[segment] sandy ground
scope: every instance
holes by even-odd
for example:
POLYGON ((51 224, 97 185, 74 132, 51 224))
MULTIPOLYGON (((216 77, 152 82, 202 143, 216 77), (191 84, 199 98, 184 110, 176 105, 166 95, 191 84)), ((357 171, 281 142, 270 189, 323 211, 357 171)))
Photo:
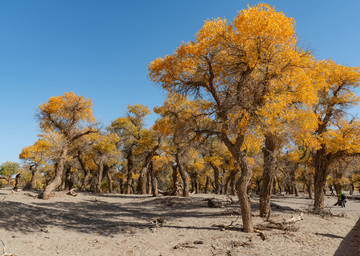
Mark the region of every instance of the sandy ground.
POLYGON ((253 220, 258 232, 250 234, 241 232, 241 216, 237 213, 239 206, 235 197, 213 195, 209 194, 193 195, 189 198, 173 197, 162 197, 154 198, 150 196, 109 194, 97 195, 79 193, 77 197, 68 196, 63 192, 57 192, 54 198, 44 201, 34 198, 35 193, 26 191, 13 193, 7 189, 0 189, 0 238, 6 246, 5 251, 19 256, 26 255, 78 255, 115 255, 203 255, 340 255, 360 255, 356 250, 360 250, 360 200, 349 200, 345 208, 333 207, 336 197, 326 197, 326 210, 331 212, 334 216, 327 214, 321 216, 310 213, 312 201, 304 197, 274 196, 271 201, 273 226, 259 217, 258 196, 251 196, 253 208, 253 220), (302 211, 304 219, 292 225, 273 225, 293 216, 298 216, 302 211), (207 199, 214 197, 225 206, 221 208, 208 208, 207 199))

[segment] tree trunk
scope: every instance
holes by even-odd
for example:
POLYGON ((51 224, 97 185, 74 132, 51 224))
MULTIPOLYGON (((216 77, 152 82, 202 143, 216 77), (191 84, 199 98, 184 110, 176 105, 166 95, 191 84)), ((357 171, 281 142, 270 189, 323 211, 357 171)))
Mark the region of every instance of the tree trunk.
POLYGON ((16 190, 20 189, 19 188, 19 184, 20 180, 19 182, 21 175, 22 174, 18 173, 15 178, 15 184, 13 189, 16 190))
POLYGON ((113 193, 113 181, 111 172, 107 166, 107 170, 106 172, 109 185, 109 193, 113 193))
POLYGON ((313 192, 312 190, 313 184, 313 179, 314 179, 313 175, 310 175, 308 179, 308 186, 307 184, 308 188, 307 186, 309 197, 307 198, 312 199, 313 199, 313 194, 312 196, 313 192))
POLYGON ((214 176, 215 190, 215 194, 220 194, 220 190, 219 175, 220 171, 219 173, 219 168, 215 165, 211 163, 210 164, 214 171, 214 176))
POLYGON ((88 168, 87 169, 84 161, 81 157, 81 151, 78 152, 78 157, 77 157, 80 164, 82 171, 83 169, 84 174, 84 178, 80 187, 80 191, 85 191, 87 186, 88 186, 91 173, 91 172, 88 168))
POLYGON ((152 179, 150 171, 150 169, 147 174, 147 194, 151 194, 152 192, 152 182, 151 178, 152 179))
POLYGON ((70 190, 73 186, 73 173, 71 171, 71 167, 70 167, 66 169, 65 182, 65 190, 70 190))
POLYGON ((189 195, 189 186, 188 175, 184 168, 183 164, 181 162, 178 154, 176 154, 175 157, 176 157, 176 161, 178 166, 179 172, 183 182, 183 195, 184 197, 188 197, 189 195))
POLYGON ((100 161, 98 165, 97 163, 98 169, 98 171, 96 183, 96 188, 95 192, 98 193, 102 192, 101 191, 101 186, 103 177, 104 165, 104 161, 102 156, 100 159, 100 161))
POLYGON ((205 194, 209 193, 208 192, 210 181, 210 177, 206 176, 206 181, 204 191, 205 194))
POLYGON ((231 171, 231 175, 230 182, 231 193, 232 195, 236 195, 236 184, 235 179, 236 181, 236 175, 238 171, 239 170, 233 170, 235 171, 231 171))
POLYGON ((252 215, 250 201, 249 197, 247 193, 247 188, 252 175, 252 172, 247 163, 245 157, 242 157, 242 159, 240 159, 241 173, 238 183, 237 188, 237 194, 239 199, 241 211, 243 226, 243 231, 249 233, 254 232, 254 229, 252 219, 252 215))
POLYGON ((49 199, 50 198, 50 194, 59 186, 61 185, 61 180, 63 175, 65 160, 66 162, 67 151, 68 151, 66 147, 65 146, 62 150, 60 157, 56 165, 55 172, 55 176, 53 180, 47 185, 44 191, 39 197, 45 200, 49 199))
POLYGON ((243 225, 243 231, 249 233, 254 232, 254 229, 252 219, 252 214, 250 202, 247 192, 248 185, 251 179, 252 175, 252 171, 249 167, 246 158, 246 153, 239 150, 243 144, 245 137, 244 135, 240 135, 236 138, 235 143, 232 143, 228 137, 224 134, 222 134, 221 138, 232 155, 239 165, 241 170, 241 174, 239 179, 237 183, 237 194, 239 199, 242 219, 243 225))
POLYGON ((126 190, 126 194, 131 194, 132 189, 133 177, 132 179, 133 169, 133 163, 132 154, 132 150, 130 150, 128 154, 127 161, 127 175, 126 190))
POLYGON ((90 170, 86 169, 84 171, 85 175, 80 188, 81 191, 85 191, 89 183, 91 173, 90 170))
POLYGON ((150 169, 151 181, 152 194, 154 197, 158 196, 158 186, 157 179, 155 175, 155 173, 153 169, 153 162, 150 162, 149 171, 150 169))
POLYGON ((30 167, 31 171, 31 175, 30 188, 32 190, 36 189, 36 182, 37 166, 32 166, 30 167))
POLYGON ((231 173, 228 173, 230 174, 226 177, 225 182, 224 189, 224 193, 225 195, 228 194, 230 184, 231 178, 231 173))
POLYGON ((148 166, 143 166, 140 172, 139 178, 138 181, 139 185, 138 183, 138 190, 140 194, 146 194, 146 188, 147 178, 148 166))
POLYGON ((271 209, 270 206, 270 201, 275 172, 276 166, 275 157, 276 141, 276 137, 271 134, 265 134, 265 146, 263 149, 264 164, 263 167, 263 177, 262 186, 260 192, 260 217, 269 217, 271 209))
POLYGON ((326 150, 323 145, 323 147, 316 152, 314 160, 315 160, 315 166, 314 187, 314 208, 317 210, 322 210, 324 207, 324 192, 326 185, 327 170, 329 165, 329 161, 327 156, 326 154, 326 150))

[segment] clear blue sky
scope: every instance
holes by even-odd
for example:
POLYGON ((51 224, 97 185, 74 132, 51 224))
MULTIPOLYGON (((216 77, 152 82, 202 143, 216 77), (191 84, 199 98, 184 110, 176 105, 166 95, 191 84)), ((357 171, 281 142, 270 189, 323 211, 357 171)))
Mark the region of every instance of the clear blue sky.
MULTIPOLYGON (((93 100, 95 117, 106 125, 116 118, 125 114, 127 105, 139 103, 151 107, 161 105, 164 99, 164 92, 149 81, 147 67, 150 61, 173 52, 181 41, 191 41, 206 19, 224 17, 233 20, 239 10, 258 3, 260 1, 226 0, 221 1, 215 0, 132 0, 25 0, 9 1, 1 0, 0 5, 0 84, 1 88, 0 101, 0 163, 7 161, 18 161, 18 155, 23 147, 33 144, 36 140, 39 132, 38 125, 35 115, 39 104, 46 102, 49 97, 60 95, 70 90, 93 100)), ((360 1, 354 0, 341 1, 335 0, 279 0, 277 1, 265 1, 296 20, 298 36, 315 54, 318 59, 331 58, 340 64, 360 66, 360 1)), ((152 115, 147 121, 150 126, 157 116, 152 115)))

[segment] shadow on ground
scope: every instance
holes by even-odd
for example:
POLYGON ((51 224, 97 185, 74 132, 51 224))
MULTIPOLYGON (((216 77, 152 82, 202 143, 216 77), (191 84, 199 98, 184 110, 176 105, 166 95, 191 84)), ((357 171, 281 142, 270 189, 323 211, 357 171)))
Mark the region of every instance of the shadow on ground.
MULTIPOLYGON (((50 201, 43 201, 35 199, 28 203, 24 203, 4 200, 0 204, 0 228, 7 230, 26 233, 35 232, 48 232, 47 228, 56 227, 66 230, 87 233, 96 233, 103 236, 110 236, 122 233, 133 234, 140 230, 149 230, 155 226, 150 219, 161 217, 167 221, 163 226, 168 228, 185 229, 198 229, 219 230, 215 227, 201 227, 189 226, 189 227, 178 225, 177 219, 182 218, 213 218, 217 216, 225 216, 227 213, 224 208, 212 209, 208 208, 205 198, 177 198, 172 197, 160 198, 142 197, 136 196, 132 198, 127 196, 126 198, 131 200, 122 200, 109 202, 102 196, 96 197, 90 196, 77 202, 50 201)), ((233 205, 234 211, 238 205, 233 205)))
POLYGON ((353 228, 347 235, 341 243, 334 255, 335 256, 359 255, 360 255, 360 217, 359 219, 353 228))

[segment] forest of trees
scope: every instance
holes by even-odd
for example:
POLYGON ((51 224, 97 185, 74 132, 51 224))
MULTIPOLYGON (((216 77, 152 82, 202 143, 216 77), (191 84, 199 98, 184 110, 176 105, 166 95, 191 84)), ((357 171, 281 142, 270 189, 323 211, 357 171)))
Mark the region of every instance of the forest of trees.
POLYGON ((70 92, 52 98, 40 105, 37 117, 41 131, 39 138, 34 144, 24 148, 20 154, 21 164, 7 162, 1 165, 0 174, 9 179, 0 180, 4 184, 10 183, 10 177, 18 173, 15 187, 21 186, 25 189, 41 190, 41 199, 49 199, 53 191, 74 189, 96 193, 104 192, 129 194, 174 195, 188 196, 192 193, 234 194, 239 200, 244 232, 254 232, 249 196, 250 192, 260 194, 260 215, 267 218, 270 214, 270 198, 272 194, 283 193, 298 195, 304 193, 314 200, 314 208, 320 212, 324 207, 324 193, 330 184, 338 191, 345 188, 352 193, 360 181, 359 155, 360 151, 360 121, 348 111, 360 101, 354 90, 359 86, 360 68, 341 65, 331 60, 317 60, 310 51, 301 48, 298 44, 295 29, 295 21, 265 3, 240 11, 233 22, 224 19, 208 20, 196 35, 195 40, 179 45, 173 54, 153 61, 149 66, 149 78, 167 92, 167 98, 162 105, 153 110, 159 117, 152 127, 145 127, 144 120, 151 110, 142 104, 129 105, 127 113, 103 127, 94 119, 91 100, 70 92))

